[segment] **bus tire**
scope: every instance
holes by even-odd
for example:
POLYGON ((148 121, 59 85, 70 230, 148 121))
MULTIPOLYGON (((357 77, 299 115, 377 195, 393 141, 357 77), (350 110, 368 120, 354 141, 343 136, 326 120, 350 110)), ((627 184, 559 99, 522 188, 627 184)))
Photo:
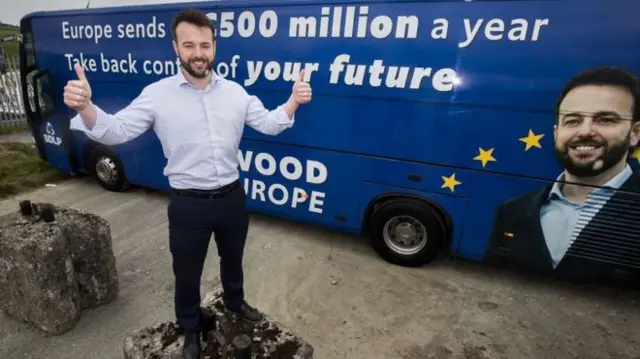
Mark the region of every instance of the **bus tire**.
POLYGON ((91 172, 95 177, 99 184, 106 190, 116 192, 121 192, 126 190, 130 187, 130 183, 126 177, 123 164, 116 154, 110 149, 104 146, 98 145, 91 152, 90 158, 91 172))
POLYGON ((441 251, 441 247, 445 240, 443 217, 436 208, 422 201, 404 198, 390 200, 382 204, 371 216, 368 222, 368 236, 372 247, 379 256, 390 263, 407 267, 414 267, 427 264, 436 259, 441 251))

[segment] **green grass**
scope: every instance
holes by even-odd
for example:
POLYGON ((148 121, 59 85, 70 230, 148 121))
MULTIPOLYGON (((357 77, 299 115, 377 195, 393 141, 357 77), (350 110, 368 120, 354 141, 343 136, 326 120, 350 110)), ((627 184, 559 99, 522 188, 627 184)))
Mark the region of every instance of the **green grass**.
MULTIPOLYGON (((19 43, 16 41, 8 41, 10 42, 0 43, 0 44, 4 49, 5 55, 10 58, 14 58, 19 56, 19 43)), ((4 24, 0 24, 0 38, 11 35, 19 33, 19 28, 4 24)))
POLYGON ((46 162, 40 159, 35 149, 31 143, 11 142, 6 143, 0 143, 0 198, 4 198, 30 190, 38 188, 48 183, 53 183, 61 180, 66 177, 53 168, 46 162))

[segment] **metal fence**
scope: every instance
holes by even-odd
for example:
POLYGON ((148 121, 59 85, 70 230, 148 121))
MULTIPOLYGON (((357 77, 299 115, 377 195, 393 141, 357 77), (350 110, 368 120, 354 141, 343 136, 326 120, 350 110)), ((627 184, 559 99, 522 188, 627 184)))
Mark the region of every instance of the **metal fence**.
POLYGON ((7 70, 1 71, 0 78, 0 130, 6 130, 26 128, 26 120, 24 103, 22 99, 19 68, 19 57, 8 57, 0 60, 5 62, 3 67, 0 63, 0 70, 7 70))

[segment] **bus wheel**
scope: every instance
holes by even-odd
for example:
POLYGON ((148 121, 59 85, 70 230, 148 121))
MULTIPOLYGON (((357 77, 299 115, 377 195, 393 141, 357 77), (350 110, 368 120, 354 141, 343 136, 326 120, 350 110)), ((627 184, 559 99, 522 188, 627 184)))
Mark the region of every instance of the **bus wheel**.
POLYGON ((373 248, 382 258, 391 263, 402 266, 413 267, 426 264, 434 260, 438 255, 442 245, 445 241, 444 225, 442 217, 435 208, 421 201, 409 199, 394 199, 383 203, 370 217, 368 229, 370 242, 373 248))
POLYGON ((107 190, 117 192, 123 191, 129 188, 129 183, 125 175, 122 163, 116 154, 108 148, 103 146, 96 146, 91 153, 91 157, 92 171, 100 185, 107 190))

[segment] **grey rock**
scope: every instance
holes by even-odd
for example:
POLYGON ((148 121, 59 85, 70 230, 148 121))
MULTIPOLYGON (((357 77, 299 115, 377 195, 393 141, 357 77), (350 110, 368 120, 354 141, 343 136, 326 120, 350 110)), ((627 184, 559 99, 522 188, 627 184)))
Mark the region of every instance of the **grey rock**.
POLYGON ((73 209, 54 206, 55 221, 47 223, 41 219, 38 213, 26 216, 16 212, 0 217, 0 308, 13 318, 26 322, 50 334, 59 335, 73 328, 79 319, 82 309, 93 307, 107 303, 117 298, 119 289, 118 278, 111 242, 110 229, 107 221, 95 215, 73 209))
MULTIPOLYGON (((206 295, 201 306, 205 316, 216 318, 216 327, 209 335, 207 341, 202 343, 203 351, 202 359, 216 359, 220 358, 235 359, 241 359, 237 354, 241 346, 249 340, 251 344, 251 358, 308 359, 313 359, 314 350, 312 346, 266 314, 265 321, 257 325, 247 324, 224 312, 224 307, 222 303, 222 291, 218 290, 206 295)), ((174 322, 163 322, 128 333, 123 344, 125 359, 172 359, 181 357, 181 350, 184 338, 182 329, 174 322)))
POLYGON ((44 223, 32 223, 17 216, 12 215, 0 219, 0 305, 7 314, 17 319, 34 325, 47 333, 60 334, 72 328, 80 317, 81 309, 76 277, 66 239, 58 226, 44 223))
POLYGON ((57 222, 67 240, 69 250, 71 255, 80 295, 81 305, 83 309, 91 308, 106 304, 118 298, 119 290, 119 280, 116 265, 116 260, 113 252, 110 226, 108 221, 94 214, 69 208, 56 207, 56 216, 57 222))

